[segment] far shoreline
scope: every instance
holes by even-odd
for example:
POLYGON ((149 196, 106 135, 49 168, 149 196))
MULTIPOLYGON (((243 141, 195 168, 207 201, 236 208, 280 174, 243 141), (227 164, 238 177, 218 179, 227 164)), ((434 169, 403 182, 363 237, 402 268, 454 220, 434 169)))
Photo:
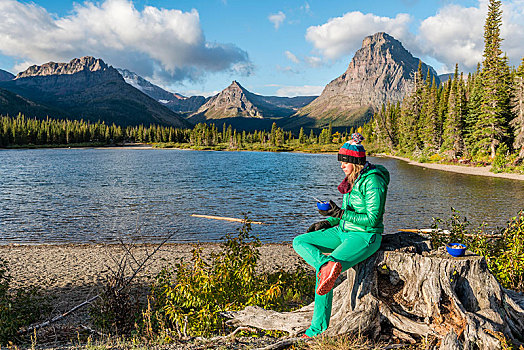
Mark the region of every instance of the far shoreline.
MULTIPOLYGON (((494 173, 490 171, 491 166, 476 167, 474 166, 431 163, 422 163, 403 157, 385 154, 369 155, 375 157, 391 158, 401 160, 407 162, 408 164, 434 170, 438 170, 470 175, 510 179, 515 180, 524 181, 524 174, 506 173, 494 173)), ((169 147, 156 147, 152 144, 138 143, 123 144, 99 146, 98 145, 90 146, 75 146, 69 147, 64 145, 63 147, 58 146, 42 147, 28 147, 0 148, 6 150, 37 149, 111 149, 131 149, 135 150, 146 149, 166 149, 199 151, 191 148, 169 147)), ((237 152, 241 151, 264 152, 284 152, 310 154, 336 154, 332 151, 320 152, 314 152, 287 150, 278 151, 258 150, 200 150, 203 151, 219 151, 228 152, 232 151, 237 152)))
POLYGON ((433 163, 422 163, 412 160, 408 158, 390 155, 382 154, 377 154, 376 157, 392 158, 404 161, 411 165, 418 166, 434 170, 439 170, 458 173, 462 174, 492 177, 501 178, 524 181, 524 175, 520 174, 508 173, 494 173, 490 171, 491 166, 486 166, 480 167, 456 165, 433 163))

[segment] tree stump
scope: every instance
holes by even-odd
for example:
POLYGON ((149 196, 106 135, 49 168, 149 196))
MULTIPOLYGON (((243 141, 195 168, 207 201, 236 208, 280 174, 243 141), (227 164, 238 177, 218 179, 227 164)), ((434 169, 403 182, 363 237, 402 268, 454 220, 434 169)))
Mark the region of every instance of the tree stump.
MULTIPOLYGON (((372 256, 348 271, 346 280, 336 287, 334 292, 331 322, 326 334, 331 335, 350 333, 366 334, 375 339, 388 340, 394 338, 407 342, 415 342, 425 336, 437 340, 433 348, 448 349, 496 349, 501 347, 502 335, 517 345, 524 344, 524 294, 503 289, 488 269, 485 259, 467 251, 464 257, 455 258, 446 253, 445 246, 432 251, 430 242, 426 237, 413 233, 398 233, 383 236, 382 248, 372 256)), ((269 330, 279 330, 289 332, 293 337, 309 328, 313 310, 313 303, 296 311, 280 313, 256 307, 248 307, 242 311, 225 313, 229 324, 248 326, 269 330)))

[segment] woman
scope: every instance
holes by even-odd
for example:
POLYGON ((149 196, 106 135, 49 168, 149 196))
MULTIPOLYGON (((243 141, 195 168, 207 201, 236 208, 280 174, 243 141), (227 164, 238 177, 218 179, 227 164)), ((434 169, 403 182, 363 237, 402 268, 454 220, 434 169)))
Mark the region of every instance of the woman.
POLYGON ((339 150, 338 159, 341 163, 341 167, 346 176, 337 189, 343 194, 342 208, 338 207, 334 202, 330 201, 331 208, 326 211, 319 210, 320 214, 328 219, 312 224, 307 233, 297 236, 293 241, 293 248, 307 263, 316 269, 317 275, 314 309, 312 324, 303 337, 309 338, 320 334, 327 329, 330 319, 333 293, 332 289, 339 274, 344 271, 369 257, 379 249, 383 230, 383 216, 389 179, 389 173, 386 168, 380 165, 373 165, 366 161, 365 149, 361 144, 364 138, 358 133, 353 133, 350 141, 346 142, 339 150))

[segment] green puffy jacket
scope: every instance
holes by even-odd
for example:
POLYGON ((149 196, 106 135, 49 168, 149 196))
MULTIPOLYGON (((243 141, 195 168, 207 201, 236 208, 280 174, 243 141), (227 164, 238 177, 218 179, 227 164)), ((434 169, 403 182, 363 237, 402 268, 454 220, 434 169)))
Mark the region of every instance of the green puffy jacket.
POLYGON ((342 208, 344 211, 342 218, 329 217, 327 220, 334 226, 338 225, 344 231, 361 232, 378 233, 382 233, 384 229, 383 222, 383 217, 387 193, 387 189, 390 179, 389 173, 386 168, 380 165, 372 165, 369 169, 364 169, 362 174, 356 180, 350 193, 344 194, 342 208))

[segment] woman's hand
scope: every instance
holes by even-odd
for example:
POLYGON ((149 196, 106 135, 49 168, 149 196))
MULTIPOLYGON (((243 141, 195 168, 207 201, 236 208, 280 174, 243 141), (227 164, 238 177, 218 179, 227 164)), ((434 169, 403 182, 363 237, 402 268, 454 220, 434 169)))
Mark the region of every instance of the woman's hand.
POLYGON ((331 228, 332 226, 330 222, 326 220, 322 220, 324 221, 317 222, 311 225, 306 232, 308 233, 310 232, 317 231, 323 229, 331 228))
POLYGON ((319 208, 319 213, 324 216, 328 216, 336 218, 341 218, 344 212, 344 210, 343 210, 339 207, 331 200, 329 201, 330 205, 330 209, 326 210, 320 210, 319 208))

